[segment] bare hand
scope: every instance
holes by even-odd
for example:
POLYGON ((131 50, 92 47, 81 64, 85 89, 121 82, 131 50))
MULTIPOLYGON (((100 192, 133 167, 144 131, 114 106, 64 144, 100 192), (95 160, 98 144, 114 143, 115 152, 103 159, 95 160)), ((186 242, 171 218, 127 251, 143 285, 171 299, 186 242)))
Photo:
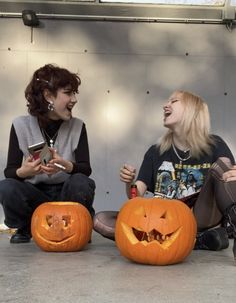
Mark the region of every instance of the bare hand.
POLYGON ((42 165, 42 169, 46 174, 51 175, 56 173, 60 171, 64 171, 68 173, 72 172, 73 166, 72 162, 65 160, 59 155, 55 149, 51 148, 50 147, 50 151, 52 152, 52 159, 48 162, 46 166, 44 165, 42 165), (58 164, 58 166, 54 165, 57 164, 58 164))
POLYGON ((236 181, 236 165, 235 165, 232 167, 233 168, 223 174, 223 176, 222 176, 224 181, 227 182, 232 181, 236 181))
POLYGON ((41 169, 40 159, 34 160, 32 156, 28 156, 23 162, 22 165, 18 170, 17 168, 17 172, 16 172, 19 177, 24 178, 32 177, 34 176, 42 173, 42 167, 41 169))
POLYGON ((130 165, 126 164, 124 164, 122 168, 121 166, 120 173, 120 180, 125 183, 132 183, 135 177, 136 173, 136 169, 130 165))

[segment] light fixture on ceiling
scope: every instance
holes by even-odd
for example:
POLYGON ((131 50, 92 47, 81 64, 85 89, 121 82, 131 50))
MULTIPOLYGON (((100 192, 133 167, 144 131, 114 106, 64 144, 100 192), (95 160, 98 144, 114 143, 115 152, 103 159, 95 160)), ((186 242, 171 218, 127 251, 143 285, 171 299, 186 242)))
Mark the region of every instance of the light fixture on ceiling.
POLYGON ((36 11, 30 10, 23 10, 22 13, 22 17, 24 25, 28 26, 35 27, 39 26, 39 20, 35 12, 36 11))

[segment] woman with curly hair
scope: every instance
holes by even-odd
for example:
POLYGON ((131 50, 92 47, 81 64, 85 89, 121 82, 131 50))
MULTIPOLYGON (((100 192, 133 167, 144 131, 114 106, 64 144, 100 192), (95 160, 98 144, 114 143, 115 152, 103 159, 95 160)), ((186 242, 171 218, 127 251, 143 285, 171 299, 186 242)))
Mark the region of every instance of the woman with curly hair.
POLYGON ((5 223, 8 227, 17 229, 16 233, 11 237, 10 242, 15 243, 29 242, 31 238, 30 227, 31 217, 37 206, 44 202, 55 201, 73 201, 82 203, 89 211, 94 216, 93 202, 95 187, 94 181, 89 178, 91 171, 88 141, 85 123, 81 120, 72 116, 72 111, 77 102, 78 87, 81 83, 79 76, 65 69, 51 64, 47 64, 35 71, 31 80, 27 86, 25 92, 28 110, 28 115, 18 117, 14 119, 11 127, 7 163, 4 173, 6 178, 0 182, 0 203, 2 204, 5 216, 5 223), (49 146, 49 159, 35 158, 29 152, 29 147, 40 142, 49 146))

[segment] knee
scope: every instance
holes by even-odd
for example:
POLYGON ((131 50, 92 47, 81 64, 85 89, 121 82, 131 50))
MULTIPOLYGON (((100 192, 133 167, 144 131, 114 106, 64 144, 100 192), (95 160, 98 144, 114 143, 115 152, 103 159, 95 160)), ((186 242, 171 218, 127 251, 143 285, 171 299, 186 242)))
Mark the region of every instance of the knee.
POLYGON ((219 157, 216 162, 222 162, 227 166, 230 168, 232 165, 232 163, 230 159, 226 157, 219 157))
POLYGON ((221 181, 222 181, 222 175, 227 171, 231 169, 233 165, 230 159, 226 157, 219 157, 212 165, 209 171, 210 175, 214 177, 213 178, 218 180, 221 181))
POLYGON ((95 191, 96 186, 94 180, 93 180, 85 175, 80 173, 78 173, 73 175, 72 175, 69 181, 71 187, 75 188, 76 191, 93 192, 95 191))
POLYGON ((5 179, 1 181, 0 182, 0 194, 1 200, 7 195, 15 194, 14 193, 14 189, 16 188, 19 181, 15 179, 10 178, 6 178, 8 179, 5 179))
POLYGON ((71 176, 65 183, 63 187, 62 199, 64 200, 67 199, 71 199, 71 201, 78 201, 86 205, 91 205, 93 202, 94 197, 95 193, 95 183, 93 180, 86 176, 82 174, 78 173, 71 176))
POLYGON ((102 236, 112 240, 116 239, 115 238, 115 230, 116 220, 118 215, 118 211, 103 211, 98 213, 94 216, 93 223, 93 227, 95 231, 102 235, 102 236))

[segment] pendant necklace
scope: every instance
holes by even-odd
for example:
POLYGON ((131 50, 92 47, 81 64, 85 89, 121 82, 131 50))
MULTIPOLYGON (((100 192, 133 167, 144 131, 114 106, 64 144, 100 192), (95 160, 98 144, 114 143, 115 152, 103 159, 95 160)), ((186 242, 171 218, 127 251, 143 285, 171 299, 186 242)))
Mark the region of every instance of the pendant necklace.
POLYGON ((189 149, 183 152, 186 152, 184 153, 188 152, 188 156, 186 158, 182 158, 177 151, 175 146, 172 142, 172 147, 174 151, 174 152, 180 161, 180 164, 182 164, 182 162, 186 161, 191 158, 191 153, 190 149, 189 149))
POLYGON ((44 137, 46 140, 47 142, 49 139, 49 144, 51 148, 54 148, 54 143, 58 134, 58 129, 56 132, 53 136, 54 137, 50 137, 47 132, 43 129, 42 128, 42 132, 44 136, 44 137))

